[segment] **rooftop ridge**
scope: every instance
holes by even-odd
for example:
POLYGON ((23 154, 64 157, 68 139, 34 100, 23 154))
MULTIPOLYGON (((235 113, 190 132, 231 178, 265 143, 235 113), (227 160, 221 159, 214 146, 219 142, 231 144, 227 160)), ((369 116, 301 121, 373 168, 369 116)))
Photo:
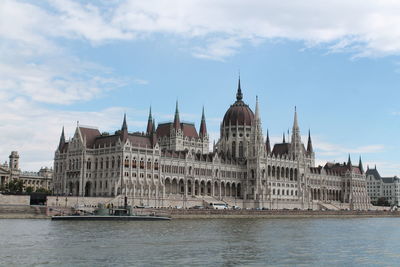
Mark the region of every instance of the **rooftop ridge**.
POLYGON ((99 128, 95 126, 85 125, 81 125, 81 124, 77 127, 82 128, 86 128, 90 129, 99 130, 99 128))

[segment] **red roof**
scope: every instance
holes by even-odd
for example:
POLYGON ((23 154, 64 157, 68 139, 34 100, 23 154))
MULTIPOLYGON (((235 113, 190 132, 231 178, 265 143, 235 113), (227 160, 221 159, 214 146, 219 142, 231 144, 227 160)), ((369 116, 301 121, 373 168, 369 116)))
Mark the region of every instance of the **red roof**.
MULTIPOLYGON (((199 136, 195 127, 194 124, 188 123, 181 123, 180 125, 183 132, 183 135, 186 137, 195 138, 199 138, 199 136)), ((173 123, 171 122, 169 123, 167 123, 159 124, 156 131, 158 137, 160 137, 169 136, 171 128, 173 128, 173 123)))
POLYGON ((86 146, 89 147, 93 147, 95 141, 97 136, 98 137, 102 135, 101 134, 98 129, 93 128, 79 127, 79 129, 81 133, 83 138, 86 139, 86 146))
POLYGON ((223 122, 226 126, 231 125, 244 125, 251 126, 254 119, 254 114, 252 110, 244 102, 240 100, 241 101, 237 101, 232 105, 230 107, 227 111, 224 116, 223 122))

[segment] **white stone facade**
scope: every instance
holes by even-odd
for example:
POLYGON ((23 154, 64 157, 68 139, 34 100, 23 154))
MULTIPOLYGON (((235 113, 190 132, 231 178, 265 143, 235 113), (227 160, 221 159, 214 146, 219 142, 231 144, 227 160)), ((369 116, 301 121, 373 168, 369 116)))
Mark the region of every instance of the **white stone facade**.
POLYGON ((394 205, 398 206, 400 202, 400 180, 397 176, 391 177, 381 177, 375 166, 375 169, 368 169, 366 173, 367 191, 373 203, 377 203, 380 198, 384 198, 388 201, 390 205, 394 205))
POLYGON ((103 135, 95 128, 78 126, 72 139, 66 141, 63 132, 55 154, 54 167, 54 186, 56 194, 67 195, 106 197, 125 195, 130 198, 130 203, 157 207, 178 205, 188 207, 188 203, 220 201, 249 208, 283 208, 316 209, 324 207, 336 208, 346 206, 353 209, 368 209, 370 204, 366 189, 365 175, 362 170, 362 166, 353 166, 350 160, 343 164, 329 164, 315 167, 315 158, 310 135, 306 149, 301 140, 296 111, 290 143, 285 141, 270 148, 268 133, 265 143, 257 101, 255 113, 244 103, 239 81, 237 100, 227 112, 221 125, 221 137, 209 153, 209 140, 205 125, 204 110, 199 133, 195 129, 194 124, 180 123, 178 107, 173 122, 158 125, 157 130, 150 114, 146 133, 128 133, 125 118, 122 128, 113 135, 103 135))
POLYGON ((12 179, 18 179, 23 181, 24 188, 30 187, 34 190, 41 188, 48 190, 52 190, 52 183, 53 169, 45 167, 40 169, 38 172, 31 172, 21 171, 19 167, 19 155, 17 151, 12 151, 9 157, 9 161, 8 165, 7 162, 0 166, 0 185, 3 185, 7 183, 12 179))

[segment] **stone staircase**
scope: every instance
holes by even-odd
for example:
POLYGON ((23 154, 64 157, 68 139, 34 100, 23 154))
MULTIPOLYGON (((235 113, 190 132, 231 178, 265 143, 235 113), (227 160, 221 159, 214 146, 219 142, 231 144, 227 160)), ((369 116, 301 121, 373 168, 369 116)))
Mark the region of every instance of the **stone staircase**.
POLYGON ((318 204, 321 210, 322 209, 334 211, 337 211, 341 209, 331 203, 329 203, 319 202, 318 204))

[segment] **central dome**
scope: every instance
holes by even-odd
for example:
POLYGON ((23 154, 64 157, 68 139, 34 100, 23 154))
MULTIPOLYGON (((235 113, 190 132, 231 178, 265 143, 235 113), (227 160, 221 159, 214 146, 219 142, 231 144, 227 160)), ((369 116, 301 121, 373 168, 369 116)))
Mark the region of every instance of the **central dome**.
POLYGON ((241 90, 240 79, 239 77, 237 96, 236 94, 237 101, 232 105, 230 107, 225 114, 223 121, 224 126, 232 125, 247 126, 251 126, 254 119, 254 115, 253 111, 249 108, 249 106, 242 101, 243 97, 242 91, 241 90))

